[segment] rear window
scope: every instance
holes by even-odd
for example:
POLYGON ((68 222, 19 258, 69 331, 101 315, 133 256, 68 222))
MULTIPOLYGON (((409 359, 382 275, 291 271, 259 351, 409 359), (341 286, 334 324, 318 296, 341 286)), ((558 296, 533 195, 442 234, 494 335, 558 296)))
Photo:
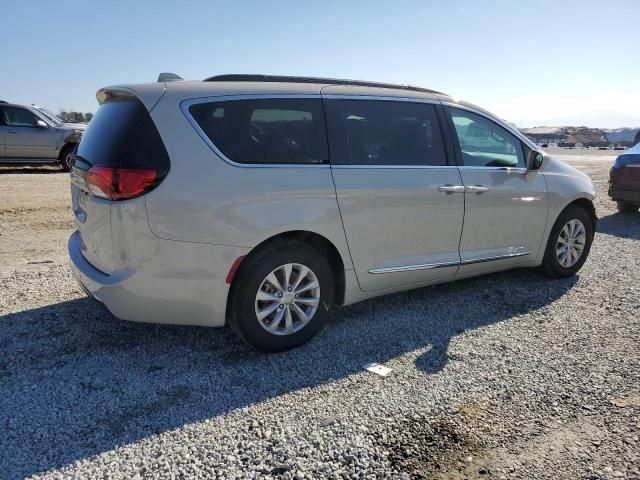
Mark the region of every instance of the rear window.
POLYGON ((82 136, 77 152, 77 156, 90 166, 101 165, 114 167, 143 168, 153 167, 157 170, 169 170, 169 158, 160 136, 147 110, 139 100, 131 97, 112 97, 100 106, 82 136))
POLYGON ((201 103, 190 106, 189 111, 201 130, 224 156, 235 162, 247 164, 319 164, 328 163, 329 158, 324 116, 321 100, 309 99, 251 99, 201 103))

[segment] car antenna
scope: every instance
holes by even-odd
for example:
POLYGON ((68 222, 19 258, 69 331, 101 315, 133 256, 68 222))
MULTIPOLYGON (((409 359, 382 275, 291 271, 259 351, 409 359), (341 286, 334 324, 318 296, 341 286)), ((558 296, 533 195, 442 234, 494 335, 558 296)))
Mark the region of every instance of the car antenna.
POLYGON ((176 74, 169 72, 161 72, 158 77, 157 82, 161 82, 176 81, 182 80, 184 79, 176 74))

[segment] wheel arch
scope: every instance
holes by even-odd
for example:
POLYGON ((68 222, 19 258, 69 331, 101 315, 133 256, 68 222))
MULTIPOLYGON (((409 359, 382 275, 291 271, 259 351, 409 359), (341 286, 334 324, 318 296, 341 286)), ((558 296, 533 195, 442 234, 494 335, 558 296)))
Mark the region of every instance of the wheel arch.
POLYGON ((254 247, 243 257, 241 261, 234 264, 234 271, 230 272, 230 287, 227 296, 227 316, 228 318, 229 300, 232 295, 233 290, 237 284, 237 278, 236 271, 240 269, 245 260, 258 252, 266 246, 279 243, 284 244, 290 241, 294 240, 309 244, 318 250, 328 262, 333 273, 335 288, 335 296, 334 303, 338 305, 342 304, 344 300, 346 288, 345 265, 344 261, 337 247, 328 239, 324 236, 315 232, 304 230, 293 230, 274 235, 262 241, 254 247))
POLYGON ((571 206, 577 206, 584 209, 588 213, 590 218, 592 222, 592 240, 595 234, 597 223, 597 216, 595 207, 592 200, 588 198, 584 197, 580 197, 567 204, 560 212, 556 218, 556 221, 559 216, 564 211, 571 206))
POLYGON ((76 147, 78 143, 76 142, 66 141, 61 147, 58 153, 58 160, 60 161, 64 161, 63 154, 70 148, 72 149, 76 147))
POLYGON ((550 209, 547 223, 538 254, 538 261, 542 262, 543 260, 547 244, 554 226, 560 216, 565 210, 571 206, 578 206, 586 211, 592 221, 592 233, 595 237, 597 218, 595 207, 593 203, 593 197, 585 195, 567 200, 559 209, 550 209))

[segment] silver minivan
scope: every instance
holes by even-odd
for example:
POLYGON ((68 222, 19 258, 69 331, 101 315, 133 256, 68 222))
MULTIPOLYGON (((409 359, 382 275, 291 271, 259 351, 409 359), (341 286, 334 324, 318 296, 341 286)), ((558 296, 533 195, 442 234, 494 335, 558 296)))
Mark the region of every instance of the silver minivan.
POLYGON ((518 131, 485 110, 435 91, 414 87, 332 79, 254 75, 224 75, 193 82, 163 74, 157 83, 108 87, 98 91, 99 108, 73 156, 72 199, 77 228, 68 242, 73 269, 83 288, 119 318, 136 321, 211 326, 229 325, 249 344, 267 351, 285 350, 306 342, 322 328, 334 305, 346 305, 380 295, 513 268, 538 267, 551 278, 576 274, 587 258, 595 229, 594 188, 588 176, 537 150, 535 145, 518 131))

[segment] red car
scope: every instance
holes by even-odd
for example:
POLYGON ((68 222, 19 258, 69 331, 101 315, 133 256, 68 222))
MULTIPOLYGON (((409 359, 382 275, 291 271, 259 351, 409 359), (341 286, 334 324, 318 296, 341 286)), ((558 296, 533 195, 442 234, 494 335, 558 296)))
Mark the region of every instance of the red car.
POLYGON ((622 213, 636 213, 640 207, 640 144, 638 144, 629 149, 617 158, 610 172, 609 190, 608 194, 617 203, 618 209, 622 213))

